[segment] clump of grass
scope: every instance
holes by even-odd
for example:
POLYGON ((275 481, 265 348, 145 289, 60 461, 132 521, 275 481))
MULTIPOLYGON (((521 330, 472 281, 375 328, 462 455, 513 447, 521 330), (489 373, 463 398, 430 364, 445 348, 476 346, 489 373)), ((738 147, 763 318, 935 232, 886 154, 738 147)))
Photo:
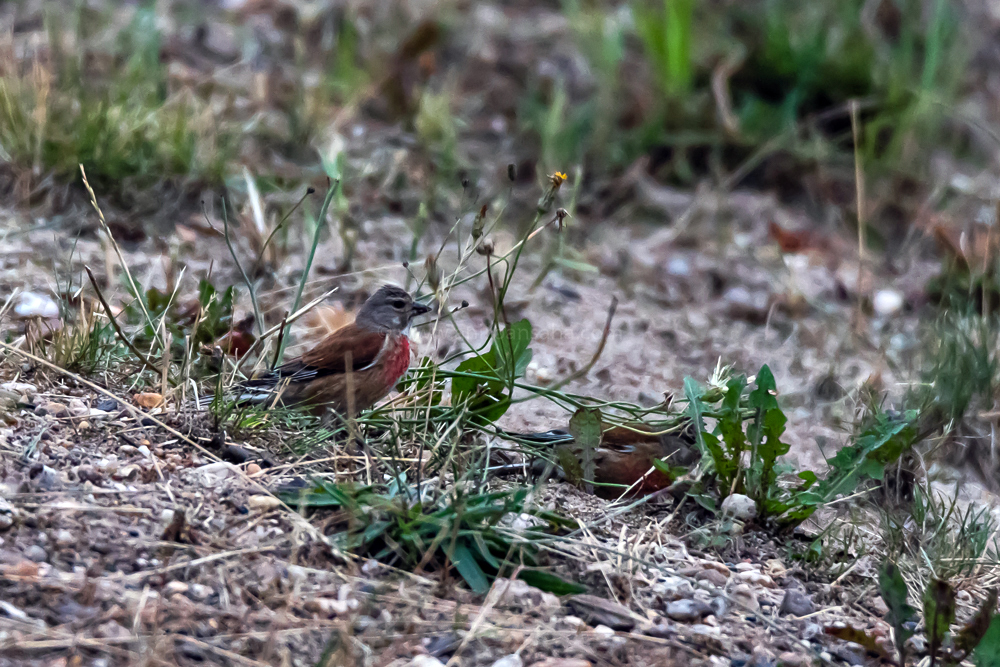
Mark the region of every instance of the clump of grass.
POLYGON ((89 11, 81 4, 68 18, 73 25, 69 29, 58 11, 47 12, 49 57, 22 61, 7 53, 0 78, 0 143, 5 159, 33 172, 37 176, 50 173, 63 178, 71 177, 83 163, 95 186, 105 191, 120 193, 154 184, 165 177, 207 183, 221 183, 226 162, 232 157, 232 140, 221 129, 211 111, 188 91, 170 92, 165 65, 160 62, 161 39, 152 6, 136 6, 129 24, 118 36, 112 53, 102 52, 90 45, 104 35, 92 34, 89 11), (67 42, 79 45, 81 52, 69 53, 60 46, 67 42), (90 58, 104 62, 105 68, 83 67, 90 58))
POLYGON ((555 531, 574 527, 574 522, 553 512, 540 511, 532 506, 528 488, 488 493, 464 492, 459 484, 444 492, 426 491, 420 487, 406 486, 404 479, 383 489, 331 483, 317 479, 309 490, 300 495, 286 493, 285 502, 305 508, 326 508, 338 510, 326 523, 335 530, 334 543, 343 550, 413 571, 436 571, 445 579, 453 567, 474 593, 485 594, 496 576, 517 572, 517 576, 532 585, 561 595, 586 590, 581 586, 569 583, 543 569, 536 569, 539 553, 535 541, 549 536, 555 531), (520 514, 528 514, 539 522, 520 532, 504 525, 520 514))
MULTIPOLYGON (((562 133, 575 139, 574 148, 591 157, 611 154, 602 145, 606 140, 619 145, 621 160, 594 164, 613 170, 652 150, 656 168, 664 176, 684 182, 711 170, 740 168, 744 175, 768 156, 780 150, 804 166, 818 162, 847 165, 853 150, 847 107, 850 100, 862 100, 864 131, 858 147, 870 171, 923 176, 925 149, 951 143, 958 149, 961 138, 948 130, 943 109, 956 99, 967 54, 961 42, 956 9, 942 0, 926 5, 916 0, 887 0, 877 3, 853 0, 844 3, 806 4, 789 0, 753 0, 720 8, 702 8, 687 0, 654 0, 631 5, 634 29, 649 78, 660 95, 645 105, 645 117, 633 127, 591 135, 594 100, 620 87, 620 81, 604 74, 615 69, 622 58, 611 39, 603 45, 596 25, 613 26, 615 15, 567 1, 564 6, 580 48, 597 73, 598 91, 585 98, 562 101, 562 106, 575 112, 584 122, 562 119, 562 133)), ((537 113, 533 129, 544 139, 543 116, 537 113)), ((551 109, 560 101, 558 86, 547 100, 551 109)))

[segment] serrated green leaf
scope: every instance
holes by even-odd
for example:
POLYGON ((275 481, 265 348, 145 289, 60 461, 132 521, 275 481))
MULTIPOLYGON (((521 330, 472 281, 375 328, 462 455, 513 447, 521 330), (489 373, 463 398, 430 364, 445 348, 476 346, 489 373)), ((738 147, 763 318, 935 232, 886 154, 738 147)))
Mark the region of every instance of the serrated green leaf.
POLYGON ((889 609, 886 620, 894 629, 897 650, 900 656, 900 664, 905 664, 905 641, 914 634, 905 625, 915 620, 915 610, 907 603, 908 593, 908 588, 900 570, 892 561, 886 561, 880 569, 878 579, 880 595, 889 609))
POLYGON ((580 453, 580 464, 587 492, 592 494, 595 475, 595 453, 601 443, 602 431, 602 422, 600 409, 595 408, 579 408, 570 420, 569 429, 574 439, 575 447, 580 453))
POLYGON ((924 623, 929 646, 929 653, 934 661, 945 637, 955 619, 955 591, 947 581, 935 578, 929 583, 924 592, 923 602, 924 608, 924 623))
POLYGON ((556 452, 559 464, 566 476, 567 481, 575 486, 579 487, 583 484, 584 478, 584 473, 579 461, 571 446, 564 445, 557 448, 556 452))

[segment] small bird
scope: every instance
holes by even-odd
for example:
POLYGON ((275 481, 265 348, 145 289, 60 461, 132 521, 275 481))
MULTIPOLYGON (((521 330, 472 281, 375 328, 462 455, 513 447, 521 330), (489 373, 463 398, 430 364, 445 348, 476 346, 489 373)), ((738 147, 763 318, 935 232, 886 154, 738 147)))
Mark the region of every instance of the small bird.
POLYGON ((253 378, 242 384, 238 401, 248 403, 277 403, 286 406, 305 406, 318 415, 324 415, 328 409, 342 415, 351 410, 359 411, 369 408, 391 391, 410 367, 411 357, 408 333, 413 318, 431 311, 429 306, 414 302, 409 293, 397 286, 383 285, 364 303, 353 322, 327 335, 311 349, 300 356, 259 377, 253 378))
MULTIPOLYGON (((604 426, 600 444, 594 451, 594 471, 595 493, 603 497, 615 498, 631 487, 631 495, 641 495, 667 488, 675 481, 669 476, 653 468, 653 459, 665 459, 669 466, 690 466, 701 458, 694 443, 694 435, 689 428, 678 432, 657 433, 648 424, 630 424, 626 426, 604 426)), ((562 428, 541 433, 510 434, 518 440, 554 446, 569 446, 574 455, 579 459, 581 454, 570 433, 562 428)), ((546 461, 538 459, 532 467, 536 474, 544 470, 546 461)), ((513 470, 522 466, 502 466, 513 470)))

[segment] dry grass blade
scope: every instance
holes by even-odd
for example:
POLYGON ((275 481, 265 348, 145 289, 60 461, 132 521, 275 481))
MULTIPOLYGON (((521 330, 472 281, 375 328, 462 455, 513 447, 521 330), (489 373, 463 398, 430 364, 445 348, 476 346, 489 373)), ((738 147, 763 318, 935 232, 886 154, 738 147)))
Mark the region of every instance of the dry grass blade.
MULTIPOLYGON (((96 195, 89 183, 83 165, 79 165, 84 185, 90 197, 91 203, 97 213, 101 226, 114 250, 128 281, 133 297, 137 299, 143 312, 148 324, 155 330, 150 314, 137 284, 134 279, 122 253, 110 230, 103 213, 97 201, 96 195)), ((109 274, 108 281, 112 280, 113 276, 109 274)))

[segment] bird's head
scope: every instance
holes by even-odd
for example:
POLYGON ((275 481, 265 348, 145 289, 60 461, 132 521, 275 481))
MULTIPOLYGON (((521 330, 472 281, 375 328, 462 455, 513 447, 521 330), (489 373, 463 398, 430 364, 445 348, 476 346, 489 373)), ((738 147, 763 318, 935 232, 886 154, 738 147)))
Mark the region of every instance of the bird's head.
POLYGON ((386 284, 373 294, 363 305, 356 318, 356 324, 373 330, 398 332, 405 331, 414 317, 431 311, 429 306, 414 302, 410 294, 401 288, 386 284))

